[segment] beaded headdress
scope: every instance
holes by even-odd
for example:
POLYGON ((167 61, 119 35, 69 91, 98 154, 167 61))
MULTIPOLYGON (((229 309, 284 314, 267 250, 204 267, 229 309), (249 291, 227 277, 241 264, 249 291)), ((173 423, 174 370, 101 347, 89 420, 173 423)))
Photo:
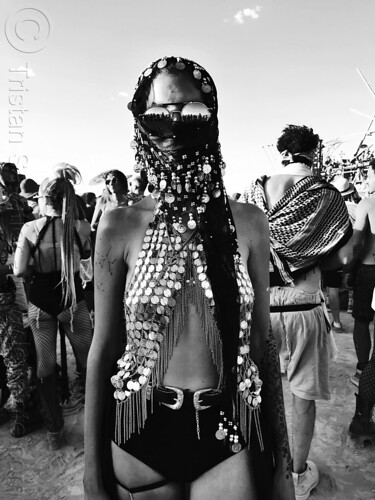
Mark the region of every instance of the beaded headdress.
POLYGON ((239 328, 239 295, 234 262, 237 251, 236 231, 223 180, 225 168, 218 140, 218 123, 217 114, 218 106, 216 88, 211 77, 203 67, 192 61, 179 57, 164 57, 149 65, 143 72, 138 80, 133 98, 128 107, 133 113, 135 120, 134 128, 135 134, 132 146, 135 150, 137 166, 136 171, 146 171, 151 195, 157 200, 152 227, 164 222, 171 232, 184 233, 187 229, 199 231, 207 259, 207 274, 210 281, 215 302, 215 315, 222 343, 224 378, 227 384, 234 387, 236 383, 235 369, 237 356, 237 345, 235 341, 239 328), (202 100, 212 111, 212 119, 206 133, 204 143, 192 148, 172 153, 158 149, 137 118, 145 109, 148 96, 153 80, 163 72, 174 74, 184 74, 193 81, 201 92, 202 100))

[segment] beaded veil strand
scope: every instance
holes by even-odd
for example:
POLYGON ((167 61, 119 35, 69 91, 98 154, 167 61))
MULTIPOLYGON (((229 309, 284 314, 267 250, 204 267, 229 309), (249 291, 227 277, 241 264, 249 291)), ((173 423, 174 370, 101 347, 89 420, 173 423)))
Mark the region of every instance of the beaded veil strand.
POLYGON ((237 243, 235 226, 223 182, 223 175, 225 168, 218 139, 218 121, 217 117, 218 105, 216 88, 212 78, 203 67, 192 61, 179 57, 163 57, 146 68, 138 80, 133 98, 129 106, 135 117, 135 136, 132 145, 139 170, 146 170, 151 194, 157 201, 153 225, 162 221, 179 233, 186 232, 186 227, 198 230, 201 235, 208 265, 207 273, 211 283, 216 306, 215 313, 223 345, 224 378, 228 384, 234 387, 236 381, 231 368, 236 364, 237 347, 233 341, 239 329, 239 316, 238 289, 234 266, 234 256, 237 252, 237 243), (202 100, 212 112, 212 118, 208 127, 203 128, 204 143, 194 148, 187 148, 180 152, 169 153, 158 149, 146 133, 137 117, 145 111, 147 98, 153 81, 162 72, 173 74, 183 73, 195 83, 202 95, 202 100))

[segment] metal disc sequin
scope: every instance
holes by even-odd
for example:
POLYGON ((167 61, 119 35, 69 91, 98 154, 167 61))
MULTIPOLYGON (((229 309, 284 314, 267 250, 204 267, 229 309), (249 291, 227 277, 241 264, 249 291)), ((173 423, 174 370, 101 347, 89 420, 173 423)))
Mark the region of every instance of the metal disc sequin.
POLYGON ((218 429, 215 434, 216 439, 221 440, 225 439, 226 434, 225 433, 224 429, 218 429))
POLYGON ((184 224, 180 223, 174 223, 173 226, 177 232, 178 231, 181 234, 185 233, 187 228, 186 227, 184 224))
POLYGON ((152 72, 152 68, 148 68, 143 72, 143 76, 146 77, 150 76, 152 72))
POLYGON ((203 89, 201 90, 205 93, 207 93, 211 92, 212 88, 211 86, 207 84, 203 84, 201 88, 203 89))
POLYGON ((158 62, 157 67, 160 69, 164 68, 167 64, 167 60, 166 59, 162 59, 158 62))
POLYGON ((202 74, 201 71, 200 71, 196 69, 196 70, 193 71, 193 75, 195 79, 200 80, 202 78, 202 74))
POLYGON ((231 447, 231 448, 233 452, 233 453, 237 453, 241 451, 242 447, 240 443, 236 442, 238 443, 233 443, 231 447))
POLYGON ((185 65, 182 61, 178 61, 177 63, 176 61, 175 67, 179 70, 183 70, 185 69, 185 65))
POLYGON ((165 196, 165 201, 170 204, 172 204, 175 200, 175 196, 171 193, 167 193, 165 196))
POLYGON ((187 223, 187 225, 190 230, 194 230, 195 229, 197 225, 194 219, 190 219, 187 223))

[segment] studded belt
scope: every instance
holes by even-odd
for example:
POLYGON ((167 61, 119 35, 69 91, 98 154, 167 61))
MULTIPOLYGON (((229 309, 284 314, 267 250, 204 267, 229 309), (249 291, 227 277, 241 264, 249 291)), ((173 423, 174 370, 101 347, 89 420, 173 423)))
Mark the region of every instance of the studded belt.
POLYGON ((167 386, 162 386, 153 388, 153 399, 174 410, 179 410, 185 404, 192 405, 197 412, 220 404, 223 399, 223 392, 219 390, 211 388, 207 388, 196 391, 183 390, 175 387, 167 386))

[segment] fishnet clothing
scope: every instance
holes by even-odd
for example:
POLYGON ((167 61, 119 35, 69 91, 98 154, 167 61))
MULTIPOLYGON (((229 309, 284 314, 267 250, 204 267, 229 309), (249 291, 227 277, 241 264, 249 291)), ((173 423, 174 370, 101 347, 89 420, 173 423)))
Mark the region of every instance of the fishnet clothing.
POLYGON ((71 344, 75 355, 83 368, 86 368, 88 352, 91 344, 92 336, 92 330, 90 316, 85 301, 80 301, 77 305, 72 318, 70 308, 63 311, 56 317, 47 313, 30 302, 28 308, 28 315, 30 324, 33 334, 37 356, 37 378, 44 378, 54 373, 56 364, 56 340, 58 327, 63 329, 71 344))
POLYGON ((371 406, 375 406, 375 350, 373 350, 372 356, 369 362, 364 369, 361 374, 359 384, 359 395, 361 399, 369 402, 371 406))
POLYGON ((267 176, 263 177, 252 182, 239 201, 255 204, 268 215, 270 230, 271 252, 272 260, 284 282, 290 284, 293 280, 290 273, 315 267, 321 257, 328 254, 334 250, 344 237, 348 239, 352 231, 347 208, 339 192, 324 181, 315 176, 308 176, 302 179, 289 189, 275 205, 269 210, 265 196, 264 185, 267 176))

